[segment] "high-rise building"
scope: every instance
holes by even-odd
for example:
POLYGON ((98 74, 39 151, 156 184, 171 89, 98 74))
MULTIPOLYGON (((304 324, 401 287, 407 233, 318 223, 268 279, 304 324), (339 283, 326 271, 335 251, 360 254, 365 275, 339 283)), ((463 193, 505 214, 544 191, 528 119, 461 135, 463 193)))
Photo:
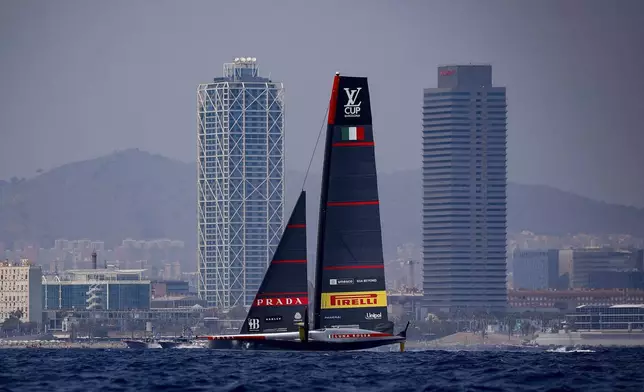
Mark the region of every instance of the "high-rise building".
POLYGON ((423 284, 425 304, 430 311, 456 312, 461 311, 504 311, 507 303, 506 272, 506 88, 492 86, 492 68, 487 65, 455 65, 438 67, 438 87, 424 89, 423 116, 423 250, 423 284))
POLYGON ((212 83, 200 84, 197 89, 198 199, 198 293, 209 305, 227 309, 240 305, 250 306, 259 287, 268 264, 278 244, 283 228, 284 170, 284 90, 282 84, 260 76, 256 58, 237 58, 234 62, 224 64, 223 77, 216 77, 212 83))

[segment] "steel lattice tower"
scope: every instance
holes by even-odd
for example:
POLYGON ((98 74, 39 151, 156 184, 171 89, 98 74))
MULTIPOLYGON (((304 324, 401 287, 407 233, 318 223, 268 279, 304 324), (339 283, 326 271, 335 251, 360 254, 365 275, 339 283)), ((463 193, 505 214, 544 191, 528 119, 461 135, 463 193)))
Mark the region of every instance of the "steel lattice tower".
POLYGON ((268 264, 278 244, 283 228, 284 170, 284 85, 259 76, 256 58, 241 58, 224 65, 224 75, 207 84, 200 84, 197 89, 198 249, 199 296, 207 301, 208 305, 226 309, 239 305, 248 306, 252 303, 268 264))

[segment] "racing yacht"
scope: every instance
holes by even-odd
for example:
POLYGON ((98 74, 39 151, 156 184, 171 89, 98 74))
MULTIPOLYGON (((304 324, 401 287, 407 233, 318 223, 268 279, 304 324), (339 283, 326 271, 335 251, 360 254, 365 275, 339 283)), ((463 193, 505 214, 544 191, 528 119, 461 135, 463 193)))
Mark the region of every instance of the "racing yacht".
MULTIPOLYGON (((247 348, 328 351, 363 349, 398 343, 403 351, 408 325, 401 333, 393 335, 393 322, 388 321, 386 291, 374 140, 368 83, 366 77, 346 77, 335 74, 328 112, 319 213, 313 306, 313 329, 309 327, 308 303, 306 299, 306 245, 305 228, 300 235, 304 241, 297 259, 285 264, 302 265, 303 277, 272 269, 277 260, 290 260, 280 255, 281 242, 240 334, 212 336, 206 337, 216 346, 239 346, 247 348), (282 293, 287 284, 297 284, 296 279, 301 279, 302 288, 293 293, 282 293), (266 330, 263 326, 272 322, 279 323, 280 329, 266 330), (264 289, 270 273, 276 288, 264 289), (272 300, 273 306, 257 306, 272 300), (273 311, 269 313, 257 313, 259 309, 273 311), (289 309, 288 304, 299 306, 289 309)), ((304 207, 303 190, 292 217, 296 216, 298 206, 304 207)), ((283 237, 292 236, 288 225, 283 237)), ((305 214, 301 211, 301 223, 305 214)))

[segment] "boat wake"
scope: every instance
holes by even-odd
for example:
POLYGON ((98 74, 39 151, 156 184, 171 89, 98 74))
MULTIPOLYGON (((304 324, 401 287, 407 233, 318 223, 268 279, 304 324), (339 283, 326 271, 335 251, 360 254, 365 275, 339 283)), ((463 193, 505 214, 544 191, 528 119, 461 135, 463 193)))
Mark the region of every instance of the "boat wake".
POLYGON ((559 348, 545 350, 547 351, 545 352, 562 353, 595 353, 596 351, 588 349, 577 349, 570 347, 557 347, 559 348))
POLYGON ((176 347, 174 348, 181 349, 205 349, 206 347, 202 345, 188 344, 181 344, 183 345, 179 345, 176 347))

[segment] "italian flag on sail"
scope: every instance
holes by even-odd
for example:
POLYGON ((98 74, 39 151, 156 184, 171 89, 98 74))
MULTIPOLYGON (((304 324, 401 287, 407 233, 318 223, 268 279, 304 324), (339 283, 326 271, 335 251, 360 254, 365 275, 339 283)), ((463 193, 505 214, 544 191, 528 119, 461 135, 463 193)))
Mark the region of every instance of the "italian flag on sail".
POLYGON ((364 140, 364 127, 343 127, 342 129, 341 127, 342 133, 342 140, 350 140, 348 141, 357 140, 364 140))

